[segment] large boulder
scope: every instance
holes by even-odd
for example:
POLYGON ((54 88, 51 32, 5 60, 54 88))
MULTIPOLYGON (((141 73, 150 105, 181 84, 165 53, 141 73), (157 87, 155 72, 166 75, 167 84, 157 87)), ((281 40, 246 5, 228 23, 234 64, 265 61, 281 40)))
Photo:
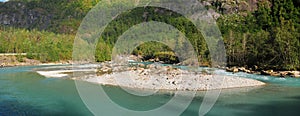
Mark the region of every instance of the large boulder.
POLYGON ((275 72, 272 70, 268 70, 266 71, 262 70, 261 73, 261 75, 265 75, 274 76, 281 76, 281 73, 277 72, 275 72))
POLYGON ((245 68, 245 67, 242 67, 238 68, 239 71, 248 73, 252 73, 252 71, 245 68))
POLYGON ((281 77, 286 77, 288 75, 288 71, 281 71, 279 72, 280 76, 281 77))
POLYGON ((300 71, 289 71, 287 75, 293 77, 298 77, 296 78, 300 77, 300 71))
POLYGON ((272 72, 273 74, 273 70, 268 70, 266 71, 262 70, 261 73, 261 75, 271 75, 272 72))
POLYGON ((230 68, 226 67, 226 71, 235 73, 239 72, 239 69, 236 67, 232 67, 230 68))

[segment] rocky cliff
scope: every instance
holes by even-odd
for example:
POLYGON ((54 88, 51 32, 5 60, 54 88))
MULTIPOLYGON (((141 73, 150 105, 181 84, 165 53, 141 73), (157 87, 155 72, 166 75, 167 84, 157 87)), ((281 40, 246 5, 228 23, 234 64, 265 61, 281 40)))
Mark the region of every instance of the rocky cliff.
MULTIPOLYGON (((44 0, 40 0, 24 1, 14 0, 16 1, 11 1, 3 3, 0 2, 0 25, 11 26, 22 28, 44 30, 54 30, 58 32, 67 33, 69 32, 74 33, 76 29, 79 25, 81 20, 86 13, 82 11, 80 16, 75 16, 81 13, 73 9, 81 9, 76 7, 77 3, 75 0, 54 0, 50 1, 44 0), (78 24, 70 24, 70 22, 75 22, 78 24), (78 17, 75 19, 78 21, 74 21, 74 17, 78 17), (54 29, 48 29, 50 28, 56 28, 54 29)), ((257 0, 198 0, 211 10, 208 11, 217 19, 222 14, 228 14, 237 13, 241 14, 250 11, 254 11, 257 7, 257 0)))
POLYGON ((37 28, 41 30, 43 30, 49 27, 52 18, 52 14, 43 9, 36 7, 37 8, 32 8, 28 7, 25 3, 21 2, 6 2, 4 3, 0 3, 0 25, 5 25, 18 27, 27 28, 37 28))
POLYGON ((223 14, 229 14, 236 13, 240 13, 249 11, 253 11, 257 9, 257 6, 258 0, 200 0, 204 5, 208 7, 213 8, 223 14))

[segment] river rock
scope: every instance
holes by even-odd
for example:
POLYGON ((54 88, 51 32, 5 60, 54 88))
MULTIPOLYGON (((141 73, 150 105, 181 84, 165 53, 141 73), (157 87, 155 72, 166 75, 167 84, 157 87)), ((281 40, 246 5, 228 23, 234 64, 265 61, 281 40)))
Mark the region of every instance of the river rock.
POLYGON ((156 60, 154 59, 150 59, 147 61, 153 62, 156 60))
POLYGON ((226 67, 226 71, 235 73, 240 71, 239 70, 237 67, 234 67, 230 68, 226 67))
POLYGON ((159 70, 163 68, 161 67, 163 67, 161 63, 152 63, 154 64, 150 64, 145 67, 148 69, 158 69, 159 70))
POLYGON ((251 73, 251 70, 249 70, 244 67, 241 67, 237 69, 242 72, 251 73))
POLYGON ((145 65, 145 64, 140 63, 139 62, 138 67, 143 67, 144 69, 145 65))
POLYGON ((293 77, 300 77, 300 71, 289 71, 287 75, 293 77))
POLYGON ((166 66, 162 68, 164 69, 162 70, 171 71, 172 71, 173 68, 170 66, 166 66))
POLYGON ((111 68, 107 66, 105 66, 101 67, 100 69, 98 69, 97 73, 98 77, 100 75, 107 74, 111 74, 112 72, 112 68, 111 68))
POLYGON ((201 70, 201 74, 206 75, 210 75, 211 73, 209 71, 205 70, 201 70))
POLYGON ((137 71, 140 73, 144 71, 146 69, 142 68, 137 68, 137 71))
POLYGON ((289 74, 288 73, 287 71, 281 71, 280 73, 279 71, 280 77, 285 77, 289 74))
POLYGON ((155 68, 155 65, 154 64, 150 64, 146 66, 146 68, 151 69, 155 68))
POLYGON ((139 76, 142 76, 149 75, 149 70, 141 70, 141 72, 139 72, 139 76))
POLYGON ((271 75, 273 72, 273 70, 268 70, 266 71, 262 70, 261 73, 261 75, 271 75))
POLYGON ((278 72, 274 72, 273 70, 268 70, 266 71, 262 70, 261 73, 261 75, 265 75, 276 76, 281 76, 282 74, 278 72))
POLYGON ((281 74, 277 72, 273 72, 272 74, 271 72, 271 76, 277 76, 277 77, 281 76, 281 74))

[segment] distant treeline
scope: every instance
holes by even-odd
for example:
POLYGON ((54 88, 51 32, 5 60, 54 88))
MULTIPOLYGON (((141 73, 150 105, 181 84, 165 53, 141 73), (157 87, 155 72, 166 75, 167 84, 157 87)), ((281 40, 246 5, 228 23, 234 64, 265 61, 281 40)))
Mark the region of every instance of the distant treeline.
POLYGON ((62 60, 68 60, 72 59, 73 39, 74 41, 75 36, 73 35, 60 34, 56 34, 52 32, 49 32, 33 30, 29 31, 25 29, 19 29, 8 27, 1 27, 0 30, 0 53, 27 53, 26 57, 32 59, 36 59, 41 61, 42 62, 52 62, 62 60))
MULTIPOLYGON (((214 9, 222 15, 218 18, 217 22, 223 36, 226 49, 227 59, 228 66, 243 66, 252 67, 257 66, 264 69, 269 68, 280 70, 300 70, 300 6, 298 0, 262 0, 257 3, 257 9, 253 11, 248 11, 233 13, 223 14, 224 9, 220 9, 221 1, 214 1, 210 8, 214 9)), ((40 24, 29 28, 18 25, 11 25, 14 27, 1 26, 0 32, 0 53, 8 52, 13 53, 28 53, 28 58, 38 59, 44 61, 54 61, 71 59, 72 53, 72 46, 76 31, 82 19, 87 13, 99 0, 29 0, 21 2, 31 9, 39 9, 44 12, 52 15, 51 24, 46 29, 35 28, 40 24), (39 53, 39 55, 30 55, 30 53, 39 53)), ((97 47, 96 56, 96 60, 100 62, 111 59, 111 50, 119 36, 131 27, 142 22, 156 21, 163 22, 172 25, 182 32, 190 41, 193 45, 196 52, 198 53, 199 61, 204 64, 209 64, 210 60, 210 54, 205 41, 200 32, 198 32, 194 25, 182 16, 166 9, 151 7, 142 7, 126 12, 118 17, 114 21, 109 24, 100 38, 97 47), (143 17, 146 11, 148 15, 143 17)), ((142 45, 135 49, 131 54, 140 55, 145 59, 161 58, 169 63, 178 62, 170 48, 162 44, 158 44, 154 42, 150 42, 142 45), (167 53, 167 55, 162 55, 162 53, 167 53)), ((0 3, 0 12, 9 12, 10 7, 4 8, 8 3, 0 3)), ((184 46, 186 43, 177 42, 175 46, 184 46)), ((9 4, 20 1, 15 0, 9 4)))

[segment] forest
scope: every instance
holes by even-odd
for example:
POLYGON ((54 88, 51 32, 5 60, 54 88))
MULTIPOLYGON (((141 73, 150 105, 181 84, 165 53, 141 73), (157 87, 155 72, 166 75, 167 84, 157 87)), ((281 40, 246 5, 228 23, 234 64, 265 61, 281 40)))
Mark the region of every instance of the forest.
MULTIPOLYGON (((286 70, 300 70, 300 4, 298 0, 260 0, 252 6, 250 10, 235 4, 245 4, 251 6, 244 0, 237 0, 240 2, 230 2, 223 0, 207 0, 211 3, 205 8, 214 10, 221 15, 217 19, 217 23, 222 34, 225 44, 227 59, 227 66, 259 67, 261 69, 286 70), (224 4, 228 4, 237 9, 229 13, 224 4)), ((43 62, 51 62, 72 59, 72 51, 74 38, 78 28, 87 12, 101 0, 11 0, 5 3, 0 3, 0 18, 7 20, 4 24, 0 22, 0 53, 27 53, 27 58, 39 60, 43 62), (21 15, 24 20, 15 21, 16 17, 13 14, 21 15), (24 5, 18 8, 18 4, 24 5), (36 18, 30 15, 31 14, 36 15, 36 18)), ((108 25, 99 39, 95 56, 97 62, 101 62, 111 60, 111 52, 117 38, 134 25, 144 22, 155 21, 164 22, 173 26, 185 34, 185 35, 193 45, 194 49, 197 53, 200 64, 210 65, 210 54, 203 36, 197 30, 192 23, 182 16, 166 9, 151 7, 140 7, 120 15, 112 22, 108 25), (142 17, 146 11, 148 14, 146 19, 142 17)), ((144 60, 159 58, 167 63, 178 63, 178 60, 171 49, 166 45, 150 42, 137 47, 131 54, 142 56, 144 60)), ((185 43, 178 42, 175 46, 184 46, 185 43)), ((199 0, 202 2, 206 0, 199 0)))

